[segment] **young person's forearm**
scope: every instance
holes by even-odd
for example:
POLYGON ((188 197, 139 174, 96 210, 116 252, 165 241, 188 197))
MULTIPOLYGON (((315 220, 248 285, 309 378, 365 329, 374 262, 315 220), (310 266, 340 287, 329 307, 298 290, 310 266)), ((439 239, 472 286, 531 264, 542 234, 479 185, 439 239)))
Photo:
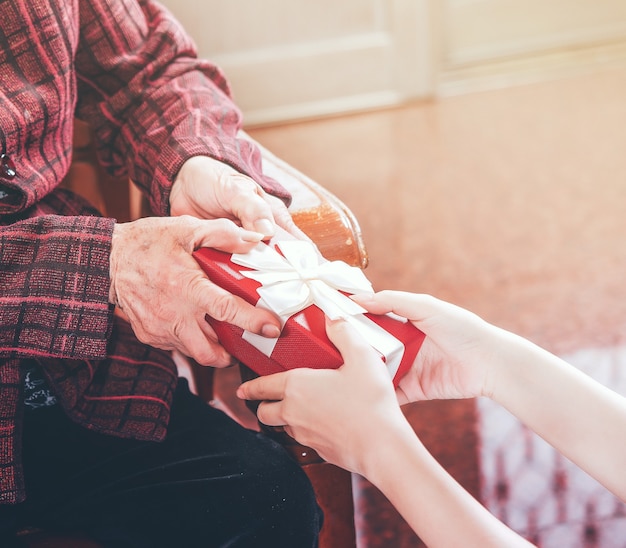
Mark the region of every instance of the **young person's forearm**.
POLYGON ((462 546, 486 548, 492 546, 526 547, 531 545, 492 515, 442 468, 421 443, 408 424, 398 426, 393 432, 387 431, 378 438, 367 469, 372 473, 366 473, 369 480, 381 490, 422 540, 429 546, 462 546))
POLYGON ((557 357, 516 335, 505 335, 506 343, 502 365, 494 382, 493 399, 505 407, 530 428, 622 499, 626 501, 626 477, 623 472, 623 466, 626 461, 626 400, 557 357))

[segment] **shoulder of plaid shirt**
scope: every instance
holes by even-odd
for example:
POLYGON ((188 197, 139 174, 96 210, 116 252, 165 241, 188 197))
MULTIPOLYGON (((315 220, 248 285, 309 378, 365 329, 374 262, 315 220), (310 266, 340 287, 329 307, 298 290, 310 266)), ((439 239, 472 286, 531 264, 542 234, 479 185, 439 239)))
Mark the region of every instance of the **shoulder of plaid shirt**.
POLYGON ((43 366, 63 407, 79 422, 115 435, 145 439, 160 439, 164 436, 176 376, 167 353, 147 349, 132 337, 114 336, 113 306, 109 303, 109 257, 114 220, 97 216, 95 211, 75 195, 58 187, 71 165, 73 116, 88 121, 94 131, 100 161, 115 175, 127 175, 149 193, 152 210, 166 216, 172 180, 184 162, 192 156, 206 155, 224 162, 257 181, 267 192, 288 200, 288 193, 274 181, 262 175, 259 151, 248 142, 236 139, 242 116, 231 100, 227 82, 217 66, 197 58, 193 42, 169 12, 147 0, 46 0, 0 3, 0 103, 0 146, 16 165, 16 177, 0 179, 0 361, 0 503, 15 503, 24 499, 23 479, 15 451, 20 390, 20 361, 36 360, 43 366), (139 357, 149 365, 143 379, 130 391, 124 383, 94 382, 94 369, 105 363, 115 366, 121 378, 132 359, 116 360, 116 356, 139 357), (120 422, 111 416, 111 409, 123 410, 130 400, 140 420, 120 422))

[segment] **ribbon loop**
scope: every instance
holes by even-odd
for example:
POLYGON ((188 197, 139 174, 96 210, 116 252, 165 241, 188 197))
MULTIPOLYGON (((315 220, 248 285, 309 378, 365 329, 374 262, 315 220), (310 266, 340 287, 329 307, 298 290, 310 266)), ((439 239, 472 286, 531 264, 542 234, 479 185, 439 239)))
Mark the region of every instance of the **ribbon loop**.
MULTIPOLYGON (((392 378, 398 369, 404 353, 403 343, 365 316, 366 310, 343 293, 355 293, 374 292, 371 284, 360 269, 341 261, 324 261, 310 242, 298 240, 279 241, 275 244, 280 253, 270 245, 261 243, 246 254, 233 254, 231 261, 238 265, 253 269, 239 272, 244 276, 262 284, 257 290, 260 299, 257 305, 270 309, 280 316, 284 324, 291 317, 314 303, 331 319, 347 319, 385 359, 388 370, 392 378)), ((270 339, 245 331, 242 337, 267 356, 271 355, 278 339, 270 339)))
POLYGON ((371 284, 359 268, 350 266, 341 261, 332 261, 322 262, 311 242, 299 241, 282 241, 277 245, 280 253, 270 245, 260 244, 245 254, 233 254, 232 262, 255 270, 241 271, 242 275, 258 282, 262 285, 257 291, 269 308, 285 319, 312 304, 319 306, 330 318, 335 319, 366 312, 362 307, 344 295, 340 291, 351 293, 373 292, 371 284))

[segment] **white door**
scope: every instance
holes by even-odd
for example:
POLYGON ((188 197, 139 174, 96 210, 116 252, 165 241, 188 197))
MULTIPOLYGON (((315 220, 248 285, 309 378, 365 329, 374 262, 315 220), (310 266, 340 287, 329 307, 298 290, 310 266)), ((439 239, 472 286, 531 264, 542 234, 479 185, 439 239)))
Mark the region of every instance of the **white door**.
POLYGON ((439 94, 466 92, 474 90, 542 80, 608 65, 624 66, 626 59, 626 0, 441 0, 439 12, 439 39, 441 56, 438 62, 439 94))
POLYGON ((397 104, 409 98, 427 96, 433 92, 430 11, 429 0, 161 0, 181 21, 196 41, 201 55, 211 59, 224 69, 232 85, 237 104, 243 109, 247 125, 351 111, 397 104))

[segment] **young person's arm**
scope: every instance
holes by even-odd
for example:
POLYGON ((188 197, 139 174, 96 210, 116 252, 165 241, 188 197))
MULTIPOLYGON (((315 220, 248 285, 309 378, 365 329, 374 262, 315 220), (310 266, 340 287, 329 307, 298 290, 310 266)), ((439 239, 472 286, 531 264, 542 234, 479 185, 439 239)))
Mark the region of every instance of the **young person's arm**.
POLYGON ((531 429, 620 498, 626 501, 626 476, 623 470, 626 459, 626 399, 557 357, 522 338, 508 333, 502 333, 503 344, 500 349, 500 362, 491 392, 487 395, 506 408, 531 429))
MULTIPOLYGON (((259 419, 266 424, 285 427, 287 432, 303 444, 313 447, 327 460, 365 476, 382 490, 422 538, 431 545, 512 545, 526 542, 492 516, 444 471, 422 445, 400 411, 391 382, 377 354, 342 321, 328 326, 328 334, 342 353, 344 364, 340 369, 328 371, 298 369, 254 380, 242 385, 238 393, 241 398, 267 400, 259 406, 259 419)), ((560 451, 622 499, 626 501, 626 478, 621 471, 621 463, 626 462, 626 400, 553 355, 522 338, 492 325, 466 310, 425 295, 386 291, 375 295, 355 297, 357 302, 373 313, 393 312, 409 319, 427 335, 410 372, 400 381, 396 394, 400 402, 485 396, 501 404, 560 451)))
POLYGON ((370 434, 371 447, 368 451, 367 466, 363 474, 380 489, 427 546, 512 547, 530 546, 530 544, 500 521, 466 491, 432 456, 417 437, 409 424, 405 421, 395 429, 386 429, 370 434))
POLYGON ((452 478, 430 454, 417 437, 399 407, 390 378, 378 355, 347 323, 339 321, 328 326, 328 335, 344 355, 345 363, 339 370, 320 370, 300 369, 256 379, 242 385, 237 393, 240 397, 257 400, 268 400, 259 405, 258 416, 263 423, 274 426, 285 426, 286 431, 303 444, 314 447, 323 458, 366 477, 383 492, 428 546, 473 546, 477 547, 528 546, 527 542, 493 516, 452 478))

